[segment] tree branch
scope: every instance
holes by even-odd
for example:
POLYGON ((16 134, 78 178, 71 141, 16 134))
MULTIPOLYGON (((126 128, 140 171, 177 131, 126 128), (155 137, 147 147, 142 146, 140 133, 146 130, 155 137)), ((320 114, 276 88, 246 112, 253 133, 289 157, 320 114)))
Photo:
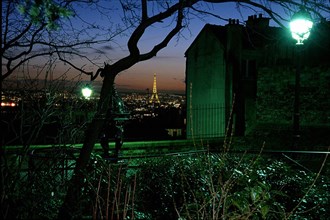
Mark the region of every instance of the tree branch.
POLYGON ((150 52, 140 55, 139 61, 142 61, 147 60, 155 56, 161 49, 165 48, 172 38, 181 30, 183 26, 182 27, 183 16, 184 18, 182 9, 180 9, 179 11, 178 9, 178 14, 177 21, 176 25, 160 43, 154 46, 150 52))
POLYGON ((85 74, 91 76, 92 80, 93 78, 93 72, 88 72, 83 70, 82 67, 80 68, 75 65, 66 59, 62 58, 60 52, 57 51, 57 56, 58 54, 59 60, 60 60, 65 63, 66 63, 72 67, 76 70, 80 71, 80 72, 85 74))
POLYGON ((140 21, 144 22, 148 17, 148 12, 147 8, 148 10, 147 5, 147 0, 141 0, 142 4, 142 20, 140 21))
POLYGON ((139 41, 143 35, 146 29, 156 22, 159 22, 171 16, 179 10, 181 10, 186 7, 190 6, 199 1, 197 0, 186 1, 184 0, 180 0, 179 2, 166 9, 164 12, 161 12, 141 22, 132 34, 128 42, 128 47, 129 51, 132 56, 138 56, 141 54, 137 45, 139 41))
POLYGON ((47 52, 45 53, 43 53, 32 55, 19 61, 15 66, 11 67, 10 68, 12 60, 9 60, 7 64, 7 69, 8 71, 1 76, 1 80, 3 80, 9 76, 18 68, 24 63, 28 61, 33 59, 34 58, 41 56, 48 56, 52 54, 53 53, 47 52))

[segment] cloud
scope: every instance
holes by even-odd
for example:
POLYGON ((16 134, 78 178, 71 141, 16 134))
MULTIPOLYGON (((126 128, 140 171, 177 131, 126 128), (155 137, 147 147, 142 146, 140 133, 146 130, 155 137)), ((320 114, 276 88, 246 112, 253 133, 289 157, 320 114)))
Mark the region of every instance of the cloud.
POLYGON ((105 50, 114 50, 114 48, 113 47, 109 45, 105 45, 105 46, 100 47, 100 49, 105 50))
POLYGON ((175 56, 161 55, 157 55, 151 59, 177 59, 182 57, 179 56, 175 56))
POLYGON ((121 88, 132 88, 132 85, 126 84, 116 84, 115 83, 116 87, 121 88))
POLYGON ((107 54, 108 54, 108 51, 114 51, 115 49, 113 46, 109 45, 105 45, 103 46, 102 46, 98 48, 92 48, 93 50, 92 54, 94 53, 99 54, 104 54, 102 55, 107 54))
POLYGON ((104 54, 102 55, 107 54, 104 50, 98 49, 92 49, 95 51, 91 53, 93 54, 95 53, 98 54, 104 54))
POLYGON ((175 77, 171 78, 176 81, 178 81, 182 83, 185 83, 185 79, 179 79, 175 77))

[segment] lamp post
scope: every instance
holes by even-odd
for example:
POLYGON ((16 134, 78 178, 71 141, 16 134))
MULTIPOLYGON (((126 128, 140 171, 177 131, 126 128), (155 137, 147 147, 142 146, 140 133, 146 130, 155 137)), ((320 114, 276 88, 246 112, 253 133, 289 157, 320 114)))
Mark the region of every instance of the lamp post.
POLYGON ((86 98, 84 99, 89 99, 92 94, 92 90, 89 85, 85 85, 87 86, 83 87, 81 91, 83 96, 86 98))
POLYGON ((297 149, 300 137, 300 110, 299 112, 300 102, 299 100, 300 96, 300 83, 301 61, 301 48, 304 40, 308 39, 312 28, 313 24, 312 20, 308 12, 302 9, 293 15, 290 24, 290 29, 293 39, 297 40, 296 46, 297 48, 297 66, 295 76, 295 80, 294 103, 293 126, 293 133, 294 137, 293 144, 293 149, 297 149))

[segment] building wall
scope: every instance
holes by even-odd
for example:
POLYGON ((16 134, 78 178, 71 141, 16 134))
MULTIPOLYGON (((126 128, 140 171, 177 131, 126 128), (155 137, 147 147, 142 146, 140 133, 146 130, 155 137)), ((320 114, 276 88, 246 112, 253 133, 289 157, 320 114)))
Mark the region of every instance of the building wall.
POLYGON ((251 132, 251 130, 255 127, 256 123, 256 103, 257 81, 257 71, 258 63, 260 59, 260 53, 257 51, 253 51, 245 50, 242 57, 241 64, 241 72, 242 96, 242 105, 244 109, 244 123, 242 123, 243 128, 242 129, 243 136, 251 132))
MULTIPOLYGON (((264 25, 265 18, 250 18, 250 25, 261 22, 261 26, 253 25, 254 30, 240 25, 236 22, 230 22, 224 27, 219 26, 212 29, 203 29, 186 53, 187 128, 187 138, 217 137, 225 135, 230 113, 233 107, 232 124, 236 135, 246 135, 255 131, 259 124, 267 123, 292 125, 295 78, 298 56, 294 41, 287 30, 264 25)), ((329 99, 330 89, 330 67, 328 55, 330 51, 330 22, 325 22, 315 26, 310 37, 301 49, 302 57, 300 100, 300 120, 302 125, 313 125, 330 126, 330 103, 329 99)))
POLYGON ((224 136, 226 123, 225 110, 226 80, 226 66, 224 60, 224 55, 223 48, 214 35, 204 33, 199 34, 198 40, 187 53, 186 73, 187 97, 187 138, 204 138, 224 136), (207 42, 212 42, 211 44, 207 42))
POLYGON ((226 97, 227 114, 227 119, 232 118, 230 122, 230 129, 233 129, 235 135, 244 135, 245 129, 245 106, 244 104, 245 100, 244 87, 244 83, 242 80, 242 44, 242 30, 243 26, 238 24, 238 21, 230 22, 226 26, 226 53, 225 57, 227 66, 226 71, 227 76, 227 80, 226 84, 228 85, 230 93, 228 93, 226 97), (232 113, 230 116, 230 111, 232 113))
MULTIPOLYGON (((283 67, 271 68, 264 67, 259 70, 257 98, 257 117, 258 123, 267 123, 290 124, 292 123, 294 98, 295 77, 295 68, 281 66, 283 67)), ((330 87, 330 67, 306 67, 301 71, 300 108, 300 120, 302 125, 322 125, 320 126, 330 125, 330 105, 329 101, 330 87)))
POLYGON ((300 122, 302 126, 330 126, 330 65, 328 55, 330 51, 330 42, 329 38, 330 30, 330 22, 325 22, 316 25, 313 29, 311 36, 304 44, 297 47, 291 37, 289 32, 282 31, 282 37, 271 45, 267 45, 263 51, 263 59, 258 69, 257 88, 257 119, 258 123, 292 124, 293 118, 295 79, 295 75, 298 63, 298 57, 301 57, 300 83, 299 98, 300 122))

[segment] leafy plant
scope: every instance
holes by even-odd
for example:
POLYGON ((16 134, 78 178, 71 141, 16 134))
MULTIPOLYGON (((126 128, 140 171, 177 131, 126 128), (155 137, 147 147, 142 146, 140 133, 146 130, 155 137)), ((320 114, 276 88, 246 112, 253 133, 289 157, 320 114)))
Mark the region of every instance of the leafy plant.
POLYGON ((207 155, 172 158, 151 159, 141 162, 137 182, 137 196, 136 207, 141 213, 146 213, 154 219, 178 218, 185 219, 217 219, 221 218, 238 219, 246 218, 251 219, 282 219, 294 211, 293 217, 298 219, 303 218, 316 218, 325 219, 329 210, 327 206, 329 195, 328 177, 321 176, 317 182, 306 195, 308 189, 312 184, 316 177, 314 173, 308 173, 290 166, 282 161, 269 158, 242 156, 244 157, 206 154, 207 155), (303 202, 295 209, 303 197, 303 202))
POLYGON ((43 23, 47 24, 47 28, 51 29, 55 29, 58 28, 58 23, 57 25, 58 20, 62 17, 68 17, 73 15, 72 11, 68 10, 68 9, 61 6, 55 2, 51 0, 47 0, 39 1, 41 0, 37 0, 33 1, 22 1, 22 2, 18 7, 18 11, 25 16, 34 23, 37 24, 43 24, 43 23))

